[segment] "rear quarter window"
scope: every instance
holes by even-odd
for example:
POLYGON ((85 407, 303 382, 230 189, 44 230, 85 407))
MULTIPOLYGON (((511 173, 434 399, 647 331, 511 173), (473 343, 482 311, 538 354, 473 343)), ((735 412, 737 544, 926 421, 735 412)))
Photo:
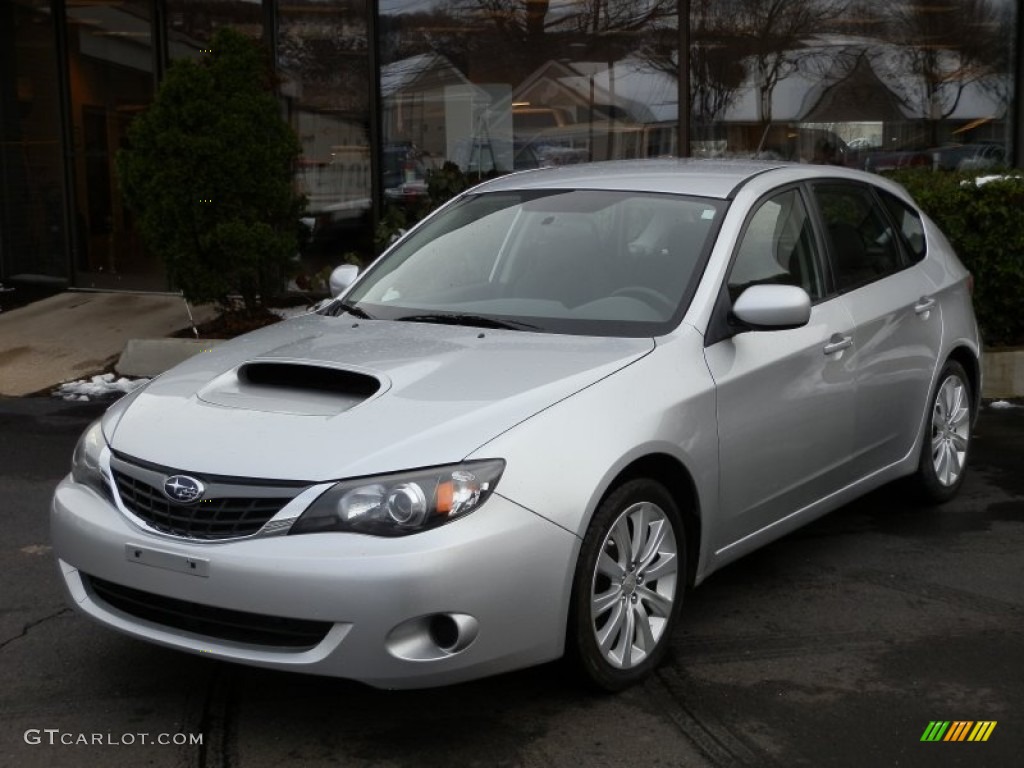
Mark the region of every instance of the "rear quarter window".
POLYGON ((895 222, 902 241, 912 263, 917 263, 924 259, 927 251, 927 247, 922 219, 918 213, 905 203, 890 193, 878 190, 880 196, 887 211, 895 222))

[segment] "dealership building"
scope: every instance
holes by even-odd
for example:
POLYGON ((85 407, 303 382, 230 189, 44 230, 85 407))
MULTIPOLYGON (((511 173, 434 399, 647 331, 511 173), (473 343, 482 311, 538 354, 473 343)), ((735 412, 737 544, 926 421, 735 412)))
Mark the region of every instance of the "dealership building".
POLYGON ((216 29, 227 25, 265 43, 273 54, 281 108, 303 146, 295 181, 308 198, 308 220, 339 255, 387 206, 423 194, 426 173, 451 161, 469 173, 501 172, 594 160, 671 156, 767 158, 838 164, 878 171, 912 166, 985 172, 1002 165, 1024 167, 1024 106, 1016 88, 1024 72, 1022 11, 1014 0, 296 0, 0 0, 0 282, 61 287, 163 291, 171 288, 159 260, 147 252, 118 189, 114 160, 133 118, 147 108, 170 65, 202 54, 216 29))

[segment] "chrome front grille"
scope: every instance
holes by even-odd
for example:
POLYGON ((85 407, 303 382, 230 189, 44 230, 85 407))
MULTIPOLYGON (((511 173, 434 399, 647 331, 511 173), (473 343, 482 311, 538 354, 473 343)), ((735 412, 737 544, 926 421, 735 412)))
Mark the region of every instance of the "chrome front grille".
POLYGON ((175 470, 137 464, 118 457, 111 457, 111 471, 121 503, 128 512, 147 527, 164 534, 195 540, 224 540, 254 535, 302 490, 305 485, 286 483, 261 483, 196 475, 206 485, 206 493, 201 500, 186 504, 171 501, 162 491, 166 478, 180 473, 175 470))

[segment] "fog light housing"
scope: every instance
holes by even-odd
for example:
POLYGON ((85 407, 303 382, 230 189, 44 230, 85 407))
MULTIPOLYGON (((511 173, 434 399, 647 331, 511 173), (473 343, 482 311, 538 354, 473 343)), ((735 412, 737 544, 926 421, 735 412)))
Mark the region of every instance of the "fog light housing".
POLYGON ((428 661, 445 659, 464 651, 472 645, 479 633, 479 624, 476 618, 468 614, 453 612, 440 612, 408 620, 398 625, 389 632, 385 641, 385 647, 392 656, 406 661, 428 661))

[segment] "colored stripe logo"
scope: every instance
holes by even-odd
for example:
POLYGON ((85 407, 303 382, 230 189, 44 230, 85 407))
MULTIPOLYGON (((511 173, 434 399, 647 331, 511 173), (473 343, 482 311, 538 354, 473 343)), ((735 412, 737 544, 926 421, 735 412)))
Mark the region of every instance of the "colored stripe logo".
POLYGON ((930 721, 921 736, 920 741, 925 742, 936 742, 940 741, 955 742, 967 741, 976 742, 988 741, 998 721, 930 721))

